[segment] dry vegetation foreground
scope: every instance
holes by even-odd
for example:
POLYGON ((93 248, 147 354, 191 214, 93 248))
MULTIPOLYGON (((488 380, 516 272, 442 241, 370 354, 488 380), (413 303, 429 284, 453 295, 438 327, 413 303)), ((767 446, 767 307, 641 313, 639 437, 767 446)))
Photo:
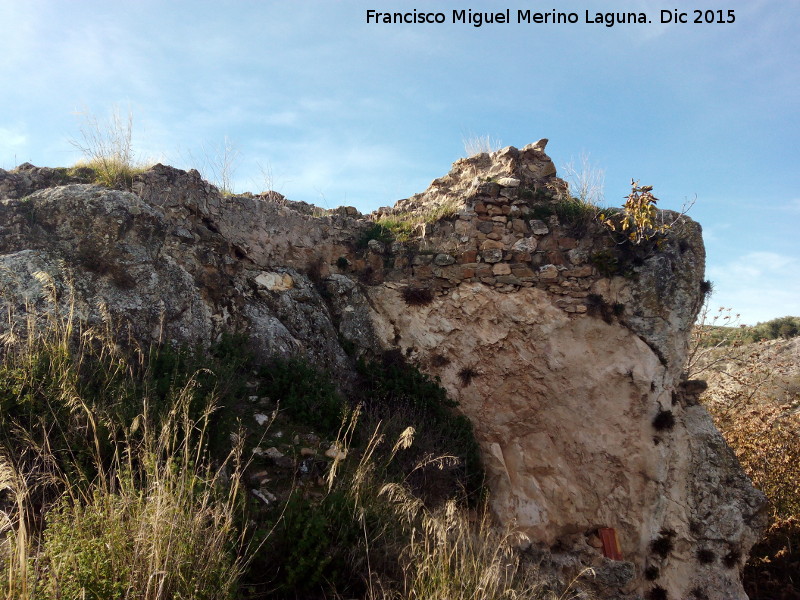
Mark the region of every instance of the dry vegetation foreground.
MULTIPOLYGON (((756 486, 768 496, 773 522, 761 542, 754 547, 743 575, 746 590, 752 600, 800 600, 800 337, 786 337, 794 320, 787 317, 777 324, 779 338, 754 342, 748 341, 750 332, 744 329, 724 329, 701 325, 697 329, 695 360, 690 365, 690 376, 708 380, 708 388, 702 398, 727 441, 735 451, 743 467, 756 486)), ((761 325, 759 330, 762 334, 769 329, 761 325)))

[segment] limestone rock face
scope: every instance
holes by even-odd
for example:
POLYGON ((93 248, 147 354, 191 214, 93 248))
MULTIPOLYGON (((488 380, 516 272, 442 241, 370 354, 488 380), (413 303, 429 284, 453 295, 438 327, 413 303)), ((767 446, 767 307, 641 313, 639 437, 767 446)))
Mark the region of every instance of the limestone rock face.
POLYGON ((397 349, 427 372, 437 376, 472 422, 482 450, 495 515, 526 532, 544 570, 566 582, 589 565, 597 575, 589 584, 600 597, 637 600, 659 586, 672 598, 744 599, 738 572, 764 524, 764 497, 752 487, 696 397, 698 385, 681 380, 689 332, 701 304, 704 255, 700 226, 682 215, 660 213, 673 227, 664 238, 637 246, 622 243, 595 219, 591 207, 575 208, 541 141, 521 149, 509 148, 461 160, 422 193, 365 218, 350 207, 327 212, 273 193, 225 197, 197 174, 159 165, 136 177, 131 192, 85 184, 84 174, 24 165, 12 172, 0 171, 0 309, 13 315, 0 328, 71 304, 80 317, 93 321, 110 314, 140 341, 210 342, 226 330, 245 330, 261 354, 300 354, 340 375, 344 387, 354 379, 354 356, 397 349), (388 240, 374 222, 384 215, 418 224, 410 240, 388 240), (612 561, 602 555, 601 529, 616 531, 623 560, 612 561))
POLYGON ((677 379, 645 341, 630 329, 595 318, 572 319, 539 289, 524 289, 512 294, 486 290, 482 284, 465 284, 421 310, 409 311, 396 291, 384 287, 372 288, 370 298, 379 318, 403 334, 399 345, 423 364, 450 364, 435 371, 472 419, 484 454, 495 513, 514 522, 543 547, 582 557, 579 565, 616 570, 587 540, 602 527, 616 528, 624 560, 632 564, 629 575, 600 591, 612 598, 634 597, 650 588, 641 575, 650 565, 659 568, 658 584, 679 599, 697 587, 713 598, 744 598, 735 570, 698 564, 696 551, 709 548, 720 560, 734 549, 753 545, 762 519, 763 496, 752 488, 703 407, 673 404, 677 379), (666 557, 654 552, 651 545, 668 531, 674 547, 666 557), (667 409, 676 421, 671 429, 660 431, 653 426, 654 418, 667 409), (469 367, 478 373, 467 386, 459 380, 459 370, 469 367))

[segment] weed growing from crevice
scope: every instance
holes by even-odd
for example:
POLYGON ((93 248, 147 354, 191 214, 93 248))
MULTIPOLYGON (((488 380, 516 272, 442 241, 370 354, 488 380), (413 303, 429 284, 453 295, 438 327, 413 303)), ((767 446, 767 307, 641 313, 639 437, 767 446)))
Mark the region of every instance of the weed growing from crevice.
POLYGON ((704 565, 708 565, 713 563, 716 559, 716 554, 711 550, 707 548, 699 548, 696 553, 696 557, 699 563, 704 565))
POLYGON ((708 600, 708 596, 706 592, 702 588, 698 587, 695 587, 690 590, 690 596, 696 600, 708 600))
POLYGON ((458 373, 458 378, 461 383, 462 387, 465 387, 472 383, 473 379, 478 376, 478 372, 470 367, 463 367, 458 373))
POLYGON ((436 368, 440 368, 446 366, 451 363, 450 359, 443 355, 438 353, 433 353, 430 357, 429 363, 431 367, 436 368))
POLYGON ((619 260, 611 250, 604 250, 598 251, 590 255, 589 261, 603 277, 611 277, 617 274, 620 268, 619 260))
POLYGON ((401 289, 401 295, 406 304, 410 306, 424 306, 432 303, 434 299, 434 295, 433 290, 429 287, 407 286, 401 289))
POLYGON ((661 409, 659 411, 652 421, 652 427, 658 431, 668 431, 673 429, 675 425, 675 418, 672 412, 673 411, 661 409))
POLYGON ((648 600, 668 600, 668 595, 666 590, 660 586, 657 585, 648 592, 646 596, 648 600))
POLYGON ((730 569, 734 568, 738 565, 741 558, 741 554, 739 550, 733 549, 727 553, 723 556, 722 561, 725 566, 730 569))
POLYGON ((390 227, 380 223, 375 223, 364 231, 356 242, 356 248, 360 250, 367 249, 369 241, 374 240, 378 241, 384 244, 390 244, 396 239, 394 233, 390 227))
POLYGON ((661 536, 651 541, 650 548, 652 553, 664 558, 666 558, 672 551, 674 547, 672 536, 663 534, 661 536))
POLYGON ((554 213, 558 216, 560 223, 567 228, 568 232, 574 237, 584 237, 596 221, 599 210, 597 206, 573 197, 570 198, 559 200, 552 205, 554 213))
POLYGON ((585 302, 587 307, 587 314, 594 317, 600 318, 605 322, 610 324, 613 323, 615 318, 621 317, 624 313, 625 305, 620 303, 616 303, 612 305, 608 304, 603 297, 598 294, 589 294, 586 298, 585 302))

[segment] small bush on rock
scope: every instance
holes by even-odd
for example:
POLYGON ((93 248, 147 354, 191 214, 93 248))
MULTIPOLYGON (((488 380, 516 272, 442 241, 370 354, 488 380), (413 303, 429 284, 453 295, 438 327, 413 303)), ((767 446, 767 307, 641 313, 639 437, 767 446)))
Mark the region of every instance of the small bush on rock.
POLYGON ((712 564, 716 559, 716 554, 711 550, 706 548, 702 548, 697 550, 696 555, 698 562, 705 565, 712 564))
POLYGON ((675 422, 675 418, 673 414, 670 410, 664 410, 662 408, 654 418, 652 424, 657 431, 668 431, 674 428, 675 422))
POLYGON ((672 551, 674 547, 672 536, 663 533, 661 536, 653 540, 650 545, 652 552, 657 555, 666 558, 672 551))
POLYGON ((658 222, 658 211, 656 207, 658 200, 652 193, 653 186, 640 186, 637 181, 631 180, 631 192, 627 198, 622 212, 615 215, 607 215, 601 212, 599 219, 614 232, 622 232, 631 243, 638 245, 668 231, 671 226, 658 222))
POLYGON ((401 292, 402 297, 406 304, 410 306, 423 306, 432 303, 434 299, 433 291, 429 287, 407 286, 402 289, 401 292))

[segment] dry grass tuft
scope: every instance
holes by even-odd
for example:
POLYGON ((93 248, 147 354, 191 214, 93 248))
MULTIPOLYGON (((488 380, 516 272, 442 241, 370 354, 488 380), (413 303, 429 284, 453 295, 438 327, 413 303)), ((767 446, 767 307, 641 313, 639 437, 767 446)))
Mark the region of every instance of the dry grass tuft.
POLYGON ((84 159, 75 166, 79 168, 88 168, 93 172, 97 183, 114 188, 130 189, 135 175, 144 171, 145 167, 136 162, 132 146, 133 117, 130 112, 124 118, 120 113, 118 108, 114 108, 107 122, 101 122, 94 114, 83 112, 78 114, 82 121, 80 128, 80 138, 71 140, 71 144, 82 153, 84 159))
POLYGON ((113 338, 110 320, 99 328, 87 327, 76 320, 70 285, 63 292, 48 274, 36 274, 53 308, 39 323, 30 311, 23 323, 12 321, 3 340, 0 389, 4 412, 0 424, 0 487, 12 501, 3 524, 8 555, 0 567, 0 595, 21 600, 69 598, 139 598, 150 600, 174 598, 217 599, 233 598, 248 555, 237 522, 240 512, 241 444, 235 445, 223 462, 212 465, 207 454, 210 418, 215 409, 213 396, 198 416, 194 410, 196 378, 170 394, 167 410, 155 414, 150 408, 150 393, 134 375, 138 367, 129 361, 113 338), (145 401, 130 421, 122 417, 131 389, 141 390, 145 401))

